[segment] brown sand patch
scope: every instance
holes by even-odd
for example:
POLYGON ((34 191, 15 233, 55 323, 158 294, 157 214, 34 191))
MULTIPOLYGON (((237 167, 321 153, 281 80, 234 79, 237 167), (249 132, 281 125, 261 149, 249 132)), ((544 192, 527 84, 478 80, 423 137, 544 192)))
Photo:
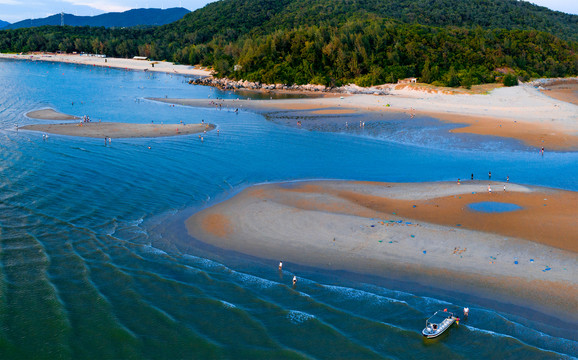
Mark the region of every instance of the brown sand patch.
POLYGON ((540 124, 486 117, 461 115, 457 114, 431 113, 420 112, 421 114, 431 116, 447 122, 467 124, 467 127, 451 130, 451 132, 458 133, 470 133, 518 139, 531 146, 539 148, 543 146, 548 149, 559 150, 574 150, 578 148, 578 136, 572 135, 563 129, 553 127, 546 123, 540 124))
POLYGON ((233 225, 228 217, 222 214, 217 213, 213 213, 205 216, 201 224, 203 230, 207 233, 211 235, 223 238, 228 236, 233 233, 233 225))
POLYGON ((563 83, 565 84, 560 84, 548 86, 546 91, 542 91, 542 93, 548 96, 558 100, 574 104, 574 105, 578 105, 578 83, 563 83))
POLYGON ((285 100, 283 101, 272 101, 268 104, 262 104, 267 107, 272 108, 286 110, 314 110, 316 109, 330 107, 330 106, 319 103, 309 103, 297 102, 289 100, 285 100))
POLYGON ((325 109, 323 110, 319 110, 311 111, 310 114, 323 114, 332 115, 345 114, 349 114, 356 113, 356 110, 352 109, 325 109))
POLYGON ((578 223, 576 219, 578 196, 577 192, 560 191, 553 193, 534 193, 506 192, 496 187, 492 193, 481 193, 444 197, 427 200, 403 200, 383 198, 350 191, 339 191, 337 195, 354 203, 376 211, 431 223, 455 227, 459 225, 464 228, 525 239, 566 250, 578 252, 578 223), (469 210, 468 204, 483 201, 493 201, 517 204, 524 209, 515 211, 498 213, 485 213, 469 210))
MULTIPOLYGON (((569 191, 553 190, 546 192, 516 192, 504 190, 504 184, 491 183, 492 193, 480 192, 441 197, 425 200, 402 200, 376 196, 353 191, 337 190, 315 184, 306 183, 291 187, 277 189, 277 194, 292 193, 292 196, 278 197, 279 202, 305 210, 321 211, 342 214, 350 214, 362 217, 375 217, 396 215, 405 218, 454 227, 460 227, 480 231, 494 233, 517 238, 521 238, 578 253, 578 224, 576 220, 578 205, 578 193, 569 191), (512 212, 491 213, 477 212, 469 209, 468 204, 486 201, 513 203, 523 208, 512 212), (304 198, 295 194, 326 194, 322 201, 316 198, 304 198), (330 200, 335 198, 344 200, 345 202, 330 200)), ((359 184, 377 186, 377 183, 360 182, 359 184)), ((391 187, 390 183, 382 186, 391 187)))

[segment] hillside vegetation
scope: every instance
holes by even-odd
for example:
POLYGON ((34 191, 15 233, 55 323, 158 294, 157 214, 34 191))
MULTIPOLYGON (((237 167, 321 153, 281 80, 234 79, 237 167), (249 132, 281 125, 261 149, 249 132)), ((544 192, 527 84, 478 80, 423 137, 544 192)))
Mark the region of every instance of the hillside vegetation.
POLYGON ((130 57, 136 55, 188 64, 200 64, 214 67, 219 76, 270 83, 338 85, 353 82, 363 86, 395 81, 413 75, 424 82, 452 86, 469 86, 474 84, 494 82, 500 71, 513 73, 522 78, 578 75, 578 16, 556 12, 524 2, 512 0, 238 0, 221 0, 189 14, 175 23, 150 29, 109 30, 102 28, 47 27, 0 32, 0 51, 80 51, 106 54, 110 56, 130 57))

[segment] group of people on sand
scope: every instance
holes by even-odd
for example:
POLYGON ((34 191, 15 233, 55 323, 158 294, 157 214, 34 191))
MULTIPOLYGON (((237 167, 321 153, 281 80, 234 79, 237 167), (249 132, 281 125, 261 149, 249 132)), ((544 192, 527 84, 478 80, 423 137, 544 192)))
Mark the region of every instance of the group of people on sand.
MULTIPOLYGON (((488 192, 491 193, 492 191, 491 184, 488 184, 488 192)), ((491 180, 491 177, 492 175, 490 170, 488 174, 489 180, 491 180)), ((457 180, 457 184, 459 185, 461 184, 461 180, 459 177, 457 180)), ((506 182, 509 182, 509 176, 510 175, 506 176, 506 182)), ((474 175, 472 172, 471 177, 472 182, 474 179, 474 175)), ((503 188, 503 190, 506 191, 506 186, 504 183, 503 188)))

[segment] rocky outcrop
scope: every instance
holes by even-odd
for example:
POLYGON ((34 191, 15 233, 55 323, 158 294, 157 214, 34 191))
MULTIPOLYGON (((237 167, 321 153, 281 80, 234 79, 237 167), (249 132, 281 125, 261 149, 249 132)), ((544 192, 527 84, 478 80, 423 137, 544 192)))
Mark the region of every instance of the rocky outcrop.
POLYGON ((339 87, 327 87, 323 85, 309 84, 304 85, 270 84, 265 84, 258 82, 253 82, 245 80, 233 80, 226 78, 203 77, 203 78, 189 80, 189 84, 198 85, 213 86, 223 90, 237 90, 241 89, 269 91, 292 91, 317 92, 351 94, 364 94, 385 95, 389 94, 390 87, 384 85, 373 87, 361 87, 354 84, 350 84, 339 87))

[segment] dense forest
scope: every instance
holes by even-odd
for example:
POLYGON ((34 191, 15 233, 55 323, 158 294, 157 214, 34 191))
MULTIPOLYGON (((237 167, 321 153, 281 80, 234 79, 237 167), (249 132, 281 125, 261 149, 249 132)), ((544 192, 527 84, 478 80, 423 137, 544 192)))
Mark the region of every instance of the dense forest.
POLYGON ((100 53, 116 57, 146 56, 153 59, 212 66, 220 76, 269 83, 339 85, 352 82, 364 86, 394 81, 414 75, 424 82, 450 86, 467 86, 495 81, 498 69, 514 73, 521 78, 578 75, 578 16, 556 12, 524 2, 510 0, 221 0, 189 14, 175 23, 149 29, 110 29, 87 27, 45 27, 0 31, 0 52, 56 51, 100 53))

